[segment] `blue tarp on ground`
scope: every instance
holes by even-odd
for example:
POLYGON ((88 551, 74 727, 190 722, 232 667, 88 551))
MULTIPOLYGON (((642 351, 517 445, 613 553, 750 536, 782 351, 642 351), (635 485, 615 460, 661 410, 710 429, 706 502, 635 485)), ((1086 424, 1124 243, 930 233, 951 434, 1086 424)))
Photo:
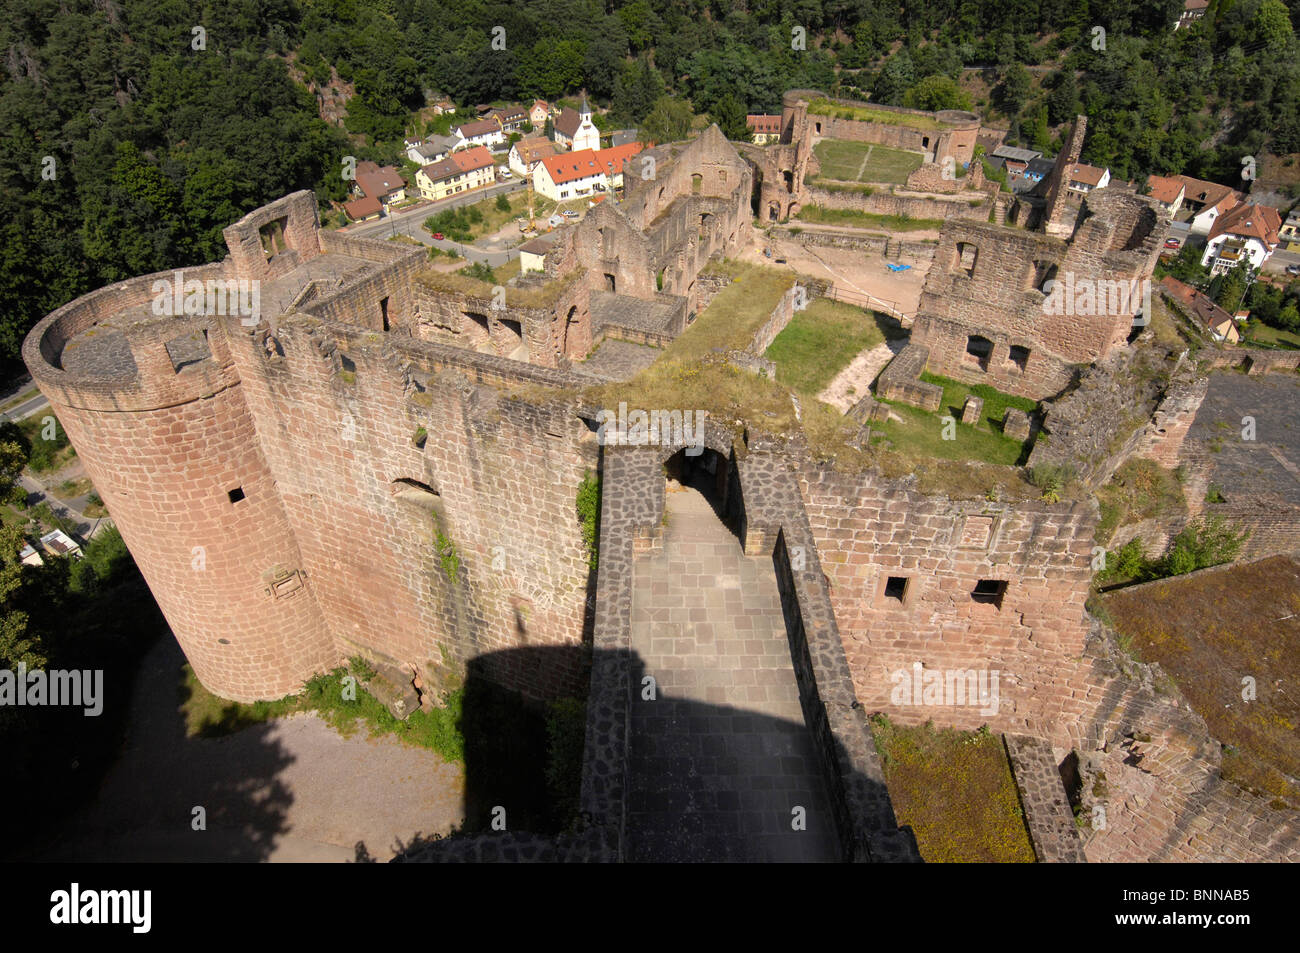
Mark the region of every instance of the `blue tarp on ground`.
POLYGON ((894 272, 900 272, 911 268, 913 266, 891 263, 887 263, 887 267, 894 272))

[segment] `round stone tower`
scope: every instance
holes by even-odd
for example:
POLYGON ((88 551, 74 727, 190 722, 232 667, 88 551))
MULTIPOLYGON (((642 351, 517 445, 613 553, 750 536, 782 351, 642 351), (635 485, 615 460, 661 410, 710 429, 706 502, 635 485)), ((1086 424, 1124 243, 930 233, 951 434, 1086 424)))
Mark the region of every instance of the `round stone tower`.
POLYGON ((148 276, 99 289, 53 312, 37 325, 24 342, 23 359, 63 425, 202 684, 216 694, 238 701, 273 699, 297 690, 308 677, 333 665, 335 654, 274 482, 265 463, 219 319, 208 289, 205 309, 193 294, 199 287, 239 295, 230 259, 225 263, 148 276))

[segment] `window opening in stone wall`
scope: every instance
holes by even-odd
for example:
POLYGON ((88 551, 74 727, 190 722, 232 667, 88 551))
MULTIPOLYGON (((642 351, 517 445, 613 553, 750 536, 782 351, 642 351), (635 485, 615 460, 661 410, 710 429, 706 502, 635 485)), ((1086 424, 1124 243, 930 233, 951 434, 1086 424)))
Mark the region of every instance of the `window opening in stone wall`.
POLYGON ((978 335, 968 336, 966 347, 965 360, 969 363, 974 363, 982 370, 987 371, 989 359, 993 349, 993 343, 988 339, 978 335))
POLYGON ((1022 346, 1012 345, 1009 350, 1009 362, 1022 372, 1026 370, 1028 360, 1030 352, 1028 348, 1022 346))
POLYGON ((891 576, 887 577, 883 595, 886 600, 891 600, 900 604, 904 603, 909 583, 908 577, 899 577, 891 576))
POLYGON ((389 310, 388 312, 389 301, 389 297, 385 297, 379 301, 382 324, 382 329, 386 332, 390 330, 389 319, 389 310))
POLYGON ((978 250, 976 246, 970 243, 957 243, 958 263, 958 267, 969 277, 973 277, 978 254, 978 250))
POLYGON ((268 259, 281 252, 287 250, 287 243, 284 236, 285 228, 287 224, 287 216, 274 220, 259 228, 259 235, 264 253, 268 259))
POLYGON ((227 491, 228 498, 231 504, 236 503, 245 499, 245 494, 241 486, 237 486, 227 491))
POLYGON ((984 604, 991 604, 1000 609, 1007 589, 1007 581, 983 579, 978 581, 972 592, 973 601, 984 604))

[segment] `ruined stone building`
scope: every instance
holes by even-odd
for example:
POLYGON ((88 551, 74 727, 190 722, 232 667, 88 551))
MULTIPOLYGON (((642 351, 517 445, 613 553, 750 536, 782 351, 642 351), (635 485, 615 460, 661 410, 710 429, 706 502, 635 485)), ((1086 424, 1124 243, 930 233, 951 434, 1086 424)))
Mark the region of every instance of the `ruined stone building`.
POLYGON ((974 383, 986 383, 1002 391, 1037 399, 1055 396, 1071 385, 1083 368, 1104 360, 1126 346, 1149 299, 1149 279, 1159 255, 1169 221, 1168 213, 1153 199, 1115 188, 1094 191, 1073 208, 1066 203, 1064 168, 1076 160, 1084 126, 1083 116, 1049 176, 1040 230, 953 219, 944 224, 912 329, 911 344, 927 350, 925 366, 930 372, 974 383))
MULTIPOLYGON (((719 292, 705 265, 749 245, 755 206, 768 207, 761 161, 732 147, 714 126, 695 140, 653 148, 630 162, 621 199, 610 196, 557 236, 537 272, 500 287, 429 269, 424 250, 320 229, 313 193, 296 192, 247 215, 224 231, 230 255, 215 264, 131 279, 87 294, 49 314, 26 338, 22 356, 64 426, 201 683, 220 696, 241 701, 279 698, 357 653, 436 686, 473 663, 484 676, 534 698, 588 695, 582 791, 587 857, 624 857, 632 679, 640 675, 630 645, 634 558, 662 543, 666 471, 683 446, 600 447, 582 388, 611 380, 586 360, 602 341, 667 346, 719 292), (579 485, 600 473, 599 572, 592 571, 574 506, 579 485), (259 306, 249 310, 239 282, 258 282, 259 306)), ((1096 503, 957 500, 919 493, 914 480, 845 472, 812 460, 798 437, 709 422, 703 453, 745 556, 760 557, 774 575, 802 712, 819 756, 845 858, 882 859, 904 856, 866 717, 868 710, 974 728, 979 723, 1030 739, 1047 767, 1073 749, 1161 724, 1163 703, 1118 676, 1092 649, 1087 611, 1096 503), (939 669, 997 669, 1005 674, 1005 707, 989 718, 968 707, 899 711, 890 701, 890 674, 918 662, 939 669)), ((1110 190, 1090 197, 1069 238, 950 220, 913 334, 942 372, 1041 397, 1066 385, 1071 369, 1124 344, 1133 317, 1044 319, 1042 286, 1053 270, 1120 277, 1148 274, 1163 223, 1149 201, 1110 190), (980 364, 965 357, 973 334, 990 342, 980 364)), ((924 148, 961 155, 979 127, 958 119, 924 148)), ((757 334, 764 348, 794 312, 785 293, 757 334)), ((1059 858, 1078 852, 1067 825, 1050 836, 1064 838, 1059 858)), ((792 106, 791 123, 819 122, 792 106)))

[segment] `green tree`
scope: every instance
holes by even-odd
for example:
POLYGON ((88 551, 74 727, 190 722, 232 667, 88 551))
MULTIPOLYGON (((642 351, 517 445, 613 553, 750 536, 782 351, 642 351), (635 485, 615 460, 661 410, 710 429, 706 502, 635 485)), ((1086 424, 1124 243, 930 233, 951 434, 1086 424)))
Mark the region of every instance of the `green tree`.
POLYGON ((1252 21, 1252 29, 1258 41, 1271 51, 1284 50, 1293 37, 1293 31, 1287 7, 1281 0, 1262 0, 1252 21))
POLYGON ((3 617, 0 621, 0 668, 14 669, 20 662, 30 668, 43 668, 47 661, 39 636, 29 633, 29 613, 22 607, 25 583, 23 565, 19 554, 26 542, 21 531, 15 526, 2 526, 0 530, 0 604, 3 608, 3 617))
POLYGON ((912 60, 906 49, 902 49, 889 58, 878 75, 872 88, 872 100, 889 105, 901 105, 905 92, 915 84, 915 73, 912 60))
POLYGON ((745 108, 730 93, 722 97, 711 112, 711 118, 717 124, 724 135, 729 139, 735 141, 752 141, 752 134, 747 125, 745 108))
POLYGON ((993 97, 999 108, 1009 116, 1017 115, 1024 107, 1031 87, 1031 78, 1027 69, 1019 63, 1014 63, 1003 72, 1001 80, 994 90, 993 97))
POLYGON ((928 111, 935 111, 951 109, 971 109, 970 97, 948 76, 938 74, 927 76, 906 92, 903 98, 903 105, 910 108, 928 111))
POLYGON ((641 141, 660 143, 679 141, 687 138, 691 132, 694 115, 688 102, 671 96, 662 96, 657 100, 642 124, 640 130, 641 141))

